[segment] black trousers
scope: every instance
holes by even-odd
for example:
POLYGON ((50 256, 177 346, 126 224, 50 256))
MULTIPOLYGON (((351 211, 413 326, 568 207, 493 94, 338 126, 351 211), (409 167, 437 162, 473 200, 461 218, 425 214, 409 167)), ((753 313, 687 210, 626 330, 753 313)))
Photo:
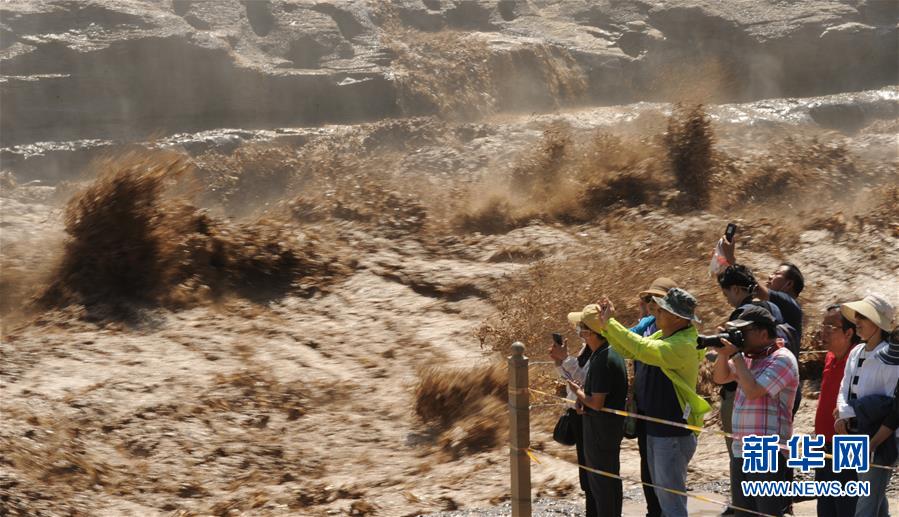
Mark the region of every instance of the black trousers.
MULTIPOLYGON (((787 498, 777 497, 747 496, 743 494, 741 481, 786 481, 786 458, 780 456, 778 463, 778 471, 771 473, 743 473, 742 468, 743 458, 734 457, 731 461, 731 475, 737 478, 731 482, 732 490, 731 497, 733 506, 764 513, 770 515, 783 516, 788 502, 787 498)), ((735 509, 735 516, 740 517, 753 517, 753 514, 735 509)))
MULTIPOLYGON (((641 481, 645 483, 652 483, 651 473, 648 460, 646 426, 644 420, 636 419, 636 430, 640 457, 641 465, 641 481)), ((654 488, 649 486, 643 485, 643 489, 647 508, 646 517, 662 517, 661 508, 654 488)))
MULTIPOLYGON (((588 465, 587 462, 584 447, 584 438, 582 416, 576 413, 576 411, 569 409, 575 434, 577 458, 580 465, 588 465)), ((585 511, 586 517, 598 517, 595 500, 590 488, 589 477, 589 473, 585 470, 579 468, 579 478, 580 486, 585 494, 586 506, 585 511)))
MULTIPOLYGON (((854 516, 858 497, 819 497, 817 500, 817 513, 818 517, 833 517, 854 516)), ((848 481, 857 481, 857 472, 853 470, 843 470, 838 473, 832 472, 832 459, 825 459, 826 463, 824 467, 820 469, 815 469, 815 481, 838 481, 844 484, 848 481)), ((826 449, 827 453, 831 453, 831 446, 828 444, 826 449)))
MULTIPOLYGON (((588 414, 583 416, 584 446, 586 466, 616 475, 620 475, 620 447, 623 436, 623 418, 610 415, 592 415, 588 414)), ((589 472, 588 480, 595 503, 598 517, 620 517, 622 513, 623 497, 623 492, 621 480, 589 472)))

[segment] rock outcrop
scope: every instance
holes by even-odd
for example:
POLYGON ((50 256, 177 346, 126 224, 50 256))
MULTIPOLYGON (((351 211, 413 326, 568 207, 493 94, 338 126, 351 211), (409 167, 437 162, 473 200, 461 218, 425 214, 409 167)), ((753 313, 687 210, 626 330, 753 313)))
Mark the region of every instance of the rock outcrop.
MULTIPOLYGON (((41 3, 15 0, 0 5, 0 147, 34 142, 97 138, 138 139, 153 135, 227 127, 258 128, 367 120, 440 111, 434 102, 420 102, 404 78, 417 78, 416 62, 397 58, 417 51, 422 63, 438 54, 444 64, 483 53, 483 68, 473 67, 470 87, 483 96, 488 110, 542 110, 566 103, 615 103, 642 100, 675 100, 695 94, 712 101, 815 95, 879 87, 897 82, 897 4, 891 0, 812 0, 786 3, 773 0, 734 0, 725 5, 711 0, 610 1, 488 0, 408 0, 386 3, 351 0, 306 1, 268 0, 172 1, 52 0, 41 3), (416 48, 414 39, 450 31, 456 39, 416 48), (458 54, 455 41, 478 42, 468 53, 458 54)), ((439 98, 454 93, 440 90, 440 73, 427 78, 439 98)))

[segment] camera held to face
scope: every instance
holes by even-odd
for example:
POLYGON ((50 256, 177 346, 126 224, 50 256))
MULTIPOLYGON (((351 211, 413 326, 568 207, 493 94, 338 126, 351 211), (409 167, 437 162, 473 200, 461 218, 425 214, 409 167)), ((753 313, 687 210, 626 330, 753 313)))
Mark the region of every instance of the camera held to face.
POLYGON ((722 339, 725 339, 731 343, 736 347, 742 349, 744 344, 744 336, 742 330, 734 328, 726 328, 725 332, 716 334, 706 335, 701 335, 697 336, 697 349, 704 349, 710 347, 715 348, 719 348, 723 347, 722 339))

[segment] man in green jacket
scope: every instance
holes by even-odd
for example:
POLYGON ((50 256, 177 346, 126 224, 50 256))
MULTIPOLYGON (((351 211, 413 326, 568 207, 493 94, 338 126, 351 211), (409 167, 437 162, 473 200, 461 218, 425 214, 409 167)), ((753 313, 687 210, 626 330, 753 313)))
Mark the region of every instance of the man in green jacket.
MULTIPOLYGON (((671 288, 665 296, 652 298, 659 307, 657 325, 660 330, 646 338, 632 332, 613 317, 614 307, 606 297, 600 304, 601 333, 621 356, 640 361, 649 367, 644 385, 646 393, 640 394, 646 416, 702 427, 703 415, 710 410, 709 404, 696 393, 696 385, 703 353, 696 348, 697 330, 692 323, 701 321, 695 316, 696 298, 681 288, 671 288)), ((684 428, 647 421, 648 460, 654 484, 682 492, 686 491, 687 466, 695 451, 698 433, 684 428)), ((656 492, 664 517, 687 517, 687 497, 656 488, 656 492)))

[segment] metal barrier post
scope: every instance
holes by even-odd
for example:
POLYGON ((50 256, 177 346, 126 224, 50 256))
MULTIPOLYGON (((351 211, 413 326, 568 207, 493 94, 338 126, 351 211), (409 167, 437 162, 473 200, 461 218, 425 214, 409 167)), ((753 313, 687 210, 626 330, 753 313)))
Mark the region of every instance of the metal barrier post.
POLYGON ((519 342, 515 342, 512 346, 512 354, 509 358, 509 388, 510 434, 511 485, 511 504, 513 517, 531 517, 531 500, 530 460, 527 451, 529 447, 529 397, 528 358, 524 356, 525 346, 519 342))

